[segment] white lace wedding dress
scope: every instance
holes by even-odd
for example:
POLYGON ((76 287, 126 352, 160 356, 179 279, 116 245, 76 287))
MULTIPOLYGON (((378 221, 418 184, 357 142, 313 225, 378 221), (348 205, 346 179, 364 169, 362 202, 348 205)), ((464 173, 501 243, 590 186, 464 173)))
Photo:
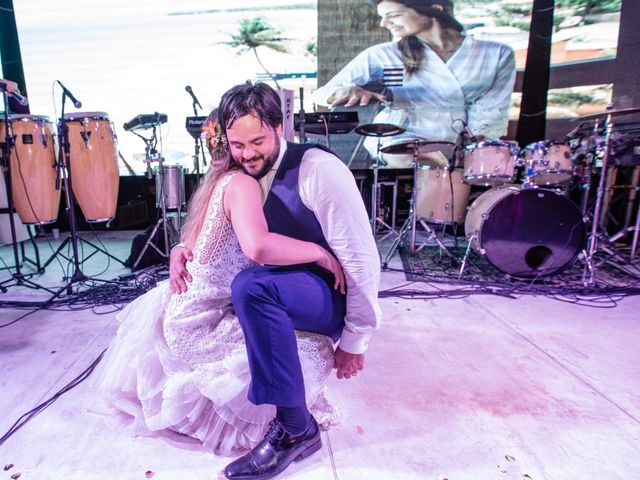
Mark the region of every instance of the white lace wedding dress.
MULTIPOLYGON (((134 432, 144 434, 168 429, 198 439, 204 447, 218 454, 227 455, 251 448, 261 440, 268 424, 275 414, 275 407, 268 405, 253 406, 247 399, 250 375, 242 330, 232 310, 230 295, 230 284, 237 272, 254 264, 243 253, 229 221, 223 211, 223 194, 233 174, 228 174, 219 181, 212 194, 204 224, 193 251, 193 261, 187 265, 193 279, 185 294, 171 294, 167 281, 162 283, 127 306, 117 317, 121 324, 116 335, 98 368, 93 384, 104 393, 104 399, 119 413, 133 418, 134 432)), ((333 343, 328 337, 305 332, 296 332, 298 347, 305 383, 307 405, 319 423, 327 425, 338 419, 338 410, 325 398, 325 383, 333 367, 333 343)))

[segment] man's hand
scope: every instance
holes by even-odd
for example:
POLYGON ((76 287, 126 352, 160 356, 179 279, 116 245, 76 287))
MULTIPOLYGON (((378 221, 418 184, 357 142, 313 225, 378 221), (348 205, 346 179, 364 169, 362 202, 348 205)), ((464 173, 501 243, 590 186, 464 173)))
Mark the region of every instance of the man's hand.
POLYGON ((334 355, 334 363, 333 368, 337 368, 337 376, 339 379, 346 378, 357 375, 358 372, 364 368, 364 354, 354 354, 343 351, 338 347, 334 355))
POLYGON ((170 275, 169 284, 172 292, 180 294, 187 291, 187 282, 191 282, 192 278, 187 269, 186 265, 187 261, 193 261, 193 255, 191 250, 186 247, 178 245, 171 250, 169 271, 170 275))
POLYGON ((337 89, 327 100, 332 108, 342 104, 347 108, 357 106, 355 105, 366 106, 373 99, 377 100, 381 102, 385 102, 387 98, 383 95, 369 91, 357 86, 352 87, 342 87, 337 89))
POLYGON ((315 263, 320 266, 320 267, 334 275, 334 289, 339 290, 343 295, 346 292, 345 287, 346 282, 343 270, 338 260, 330 253, 321 247, 323 251, 323 258, 315 263))

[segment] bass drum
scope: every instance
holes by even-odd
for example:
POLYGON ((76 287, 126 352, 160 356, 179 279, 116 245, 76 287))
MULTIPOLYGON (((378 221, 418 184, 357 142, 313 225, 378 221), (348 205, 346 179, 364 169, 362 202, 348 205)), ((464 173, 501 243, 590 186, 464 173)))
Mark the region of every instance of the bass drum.
POLYGON ((513 185, 504 185, 489 190, 478 197, 469 208, 465 223, 465 231, 473 249, 485 257, 489 263, 499 270, 515 278, 525 279, 529 280, 556 274, 572 264, 580 251, 584 248, 586 239, 586 228, 579 210, 575 204, 563 194, 553 190, 538 188, 525 188, 513 185))

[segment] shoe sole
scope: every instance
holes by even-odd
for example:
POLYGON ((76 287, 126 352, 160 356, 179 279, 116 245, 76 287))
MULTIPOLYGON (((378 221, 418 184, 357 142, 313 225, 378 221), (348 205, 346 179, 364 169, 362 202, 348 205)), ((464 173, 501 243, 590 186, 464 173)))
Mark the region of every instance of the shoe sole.
POLYGON ((295 457, 293 461, 298 462, 310 456, 314 453, 321 449, 322 445, 321 439, 319 437, 316 443, 315 441, 312 445, 310 445, 302 452, 295 457))
MULTIPOLYGON (((320 436, 317 441, 307 447, 296 456, 293 460, 278 471, 270 474, 255 476, 242 476, 234 477, 234 480, 267 480, 272 478, 280 474, 286 470, 290 464, 294 462, 298 462, 310 456, 321 449, 322 445, 320 436)), ((226 478, 226 471, 225 476, 226 478)))

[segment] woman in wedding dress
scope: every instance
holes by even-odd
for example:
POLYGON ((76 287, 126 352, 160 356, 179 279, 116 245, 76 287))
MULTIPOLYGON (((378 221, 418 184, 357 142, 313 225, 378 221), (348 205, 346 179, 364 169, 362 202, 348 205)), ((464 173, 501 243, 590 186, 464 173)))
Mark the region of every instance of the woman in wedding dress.
MULTIPOLYGON (((212 156, 220 166, 211 168, 190 202, 187 219, 182 234, 182 242, 194 252, 189 268, 193 280, 186 292, 172 294, 167 280, 129 304, 117 317, 121 325, 98 370, 93 384, 102 392, 107 403, 124 419, 132 420, 135 433, 144 435, 169 430, 195 438, 207 449, 221 455, 227 455, 251 448, 261 441, 268 423, 276 415, 273 405, 254 405, 247 400, 250 375, 243 334, 232 308, 230 286, 238 271, 258 263, 285 265, 315 262, 335 276, 334 287, 344 291, 344 275, 337 259, 319 245, 268 232, 258 182, 241 171, 229 155, 214 112, 210 116, 203 133, 212 156)), ((318 422, 327 425, 336 419, 337 411, 324 395, 325 383, 333 366, 333 343, 329 337, 306 332, 296 332, 304 378, 307 406, 318 422)))

